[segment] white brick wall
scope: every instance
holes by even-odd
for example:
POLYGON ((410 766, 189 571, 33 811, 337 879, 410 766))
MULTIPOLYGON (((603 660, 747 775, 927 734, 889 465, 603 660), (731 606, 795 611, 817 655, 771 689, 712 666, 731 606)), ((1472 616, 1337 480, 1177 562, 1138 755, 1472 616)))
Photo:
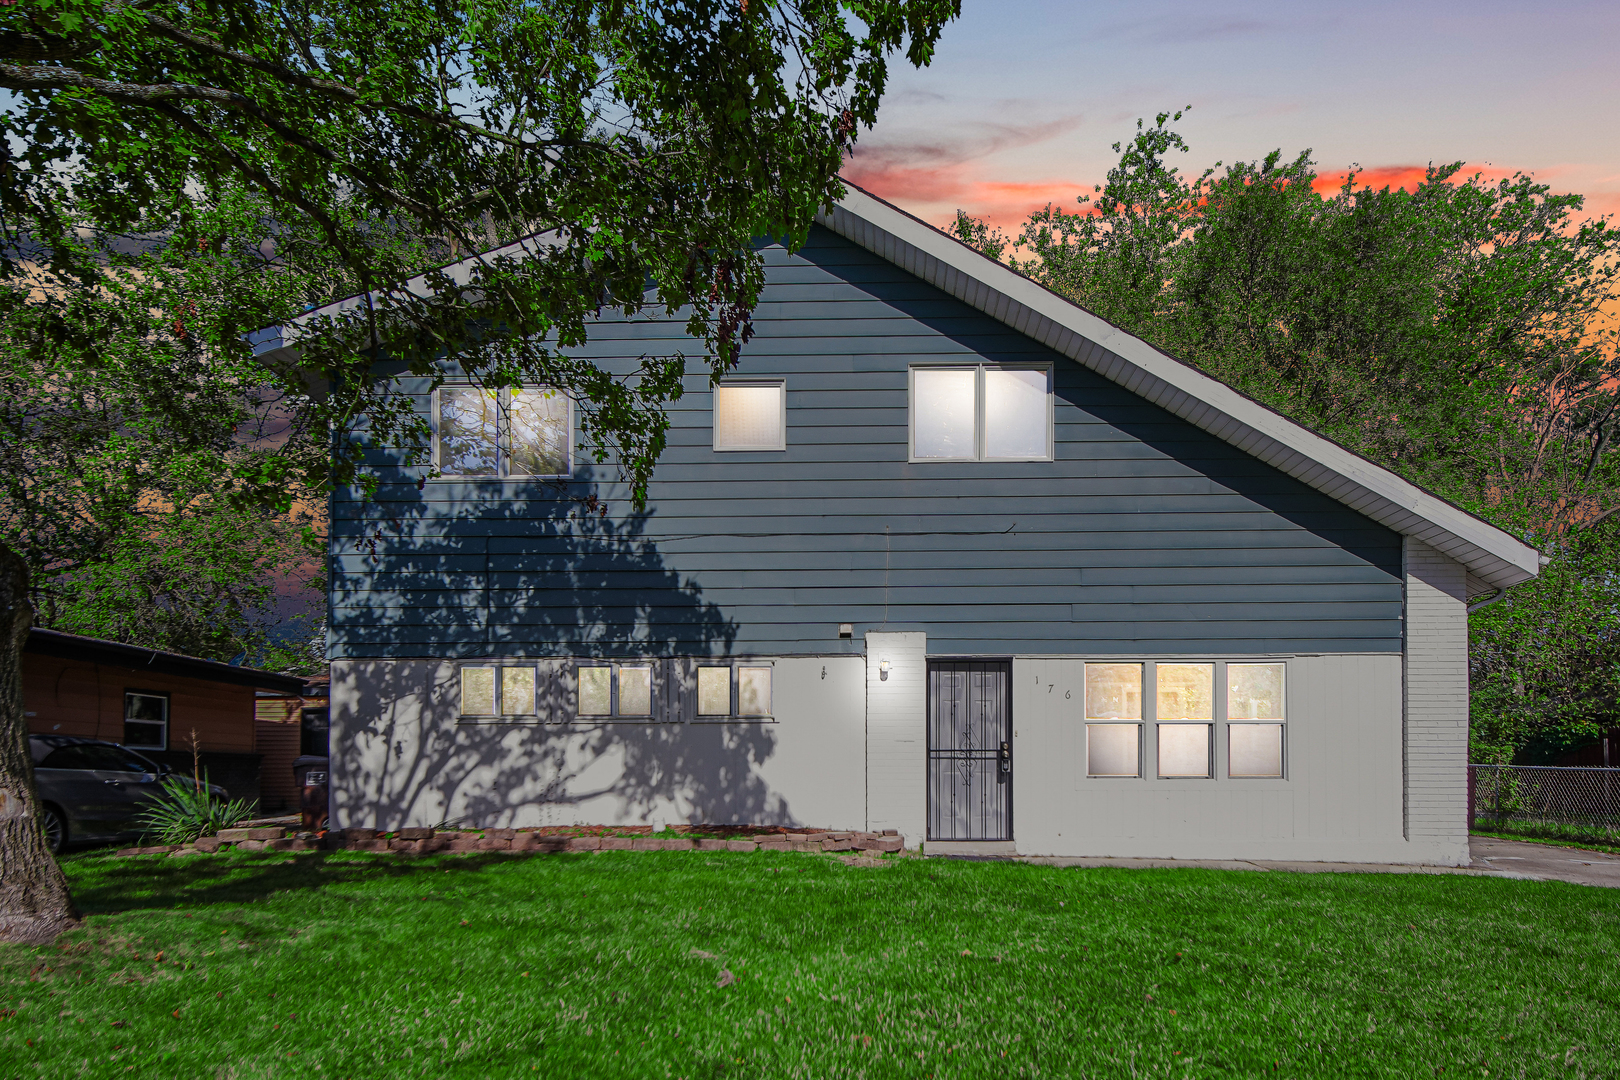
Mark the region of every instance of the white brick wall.
POLYGON ((1405 830, 1408 841, 1425 849, 1424 861, 1467 862, 1466 782, 1468 713, 1467 627, 1464 567, 1425 544, 1407 536, 1404 547, 1405 579, 1405 830))
POLYGON ((920 632, 866 633, 867 675, 867 739, 868 829, 897 829, 909 848, 915 848, 924 838, 926 823, 926 634, 920 632), (882 678, 881 665, 885 659, 891 664, 887 679, 882 678))

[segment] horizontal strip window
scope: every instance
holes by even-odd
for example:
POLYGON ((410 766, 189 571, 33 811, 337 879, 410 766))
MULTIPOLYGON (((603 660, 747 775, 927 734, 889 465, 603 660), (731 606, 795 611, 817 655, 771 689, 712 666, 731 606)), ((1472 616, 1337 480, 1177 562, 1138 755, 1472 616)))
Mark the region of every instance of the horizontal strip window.
POLYGON ((498 479, 559 478, 572 476, 572 402, 562 391, 548 386, 493 390, 468 385, 445 385, 434 391, 432 403, 433 465, 444 479, 498 479))
POLYGON ((536 715, 536 670, 534 666, 480 665, 460 668, 459 712, 462 717, 510 717, 531 718, 536 715))
POLYGON ((1086 726, 1086 776, 1100 778, 1143 778, 1149 761, 1159 779, 1215 779, 1223 748, 1227 779, 1285 779, 1286 702, 1285 662, 1174 662, 1146 664, 1137 662, 1097 662, 1084 664, 1085 685, 1079 710, 1086 726), (1151 691, 1143 685, 1151 673, 1151 691), (1151 715, 1143 709, 1151 702, 1151 715), (1216 737, 1224 729, 1224 741, 1216 737))
POLYGON ((773 666, 766 663, 740 663, 728 665, 706 664, 699 662, 696 671, 696 721, 711 722, 735 719, 761 720, 773 718, 773 666))
POLYGON ((576 714, 580 719, 597 719, 620 718, 647 721, 654 719, 654 666, 650 663, 580 664, 576 666, 577 703, 576 714))

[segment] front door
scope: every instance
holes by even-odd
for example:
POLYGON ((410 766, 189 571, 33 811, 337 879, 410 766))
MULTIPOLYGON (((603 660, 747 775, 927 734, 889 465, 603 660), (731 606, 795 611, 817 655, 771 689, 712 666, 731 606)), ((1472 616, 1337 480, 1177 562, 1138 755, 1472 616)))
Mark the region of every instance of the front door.
POLYGON ((978 661, 941 661, 928 664, 928 840, 1012 840, 1011 715, 1011 663, 978 661))

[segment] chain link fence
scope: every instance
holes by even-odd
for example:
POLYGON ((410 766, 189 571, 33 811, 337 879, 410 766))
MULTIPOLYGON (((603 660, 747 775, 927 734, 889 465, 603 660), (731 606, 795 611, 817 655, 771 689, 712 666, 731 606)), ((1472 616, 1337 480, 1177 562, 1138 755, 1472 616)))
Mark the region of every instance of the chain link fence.
POLYGON ((1620 828, 1620 768, 1490 765, 1469 765, 1470 822, 1524 822, 1613 829, 1620 828))

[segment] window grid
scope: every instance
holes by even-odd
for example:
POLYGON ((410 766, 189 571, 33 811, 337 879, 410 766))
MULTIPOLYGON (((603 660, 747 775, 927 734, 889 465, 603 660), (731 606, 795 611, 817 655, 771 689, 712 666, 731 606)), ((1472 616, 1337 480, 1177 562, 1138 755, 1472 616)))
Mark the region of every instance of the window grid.
POLYGON ((432 392, 432 462, 441 479, 521 480, 571 477, 573 470, 573 402, 562 391, 541 385, 491 391, 472 384, 445 384, 432 392), (469 468, 467 463, 476 459, 488 463, 469 468), (521 433, 521 442, 514 443, 514 429, 521 433), (447 445, 459 445, 459 450, 447 450, 447 445), (538 471, 549 466, 553 471, 538 471))

